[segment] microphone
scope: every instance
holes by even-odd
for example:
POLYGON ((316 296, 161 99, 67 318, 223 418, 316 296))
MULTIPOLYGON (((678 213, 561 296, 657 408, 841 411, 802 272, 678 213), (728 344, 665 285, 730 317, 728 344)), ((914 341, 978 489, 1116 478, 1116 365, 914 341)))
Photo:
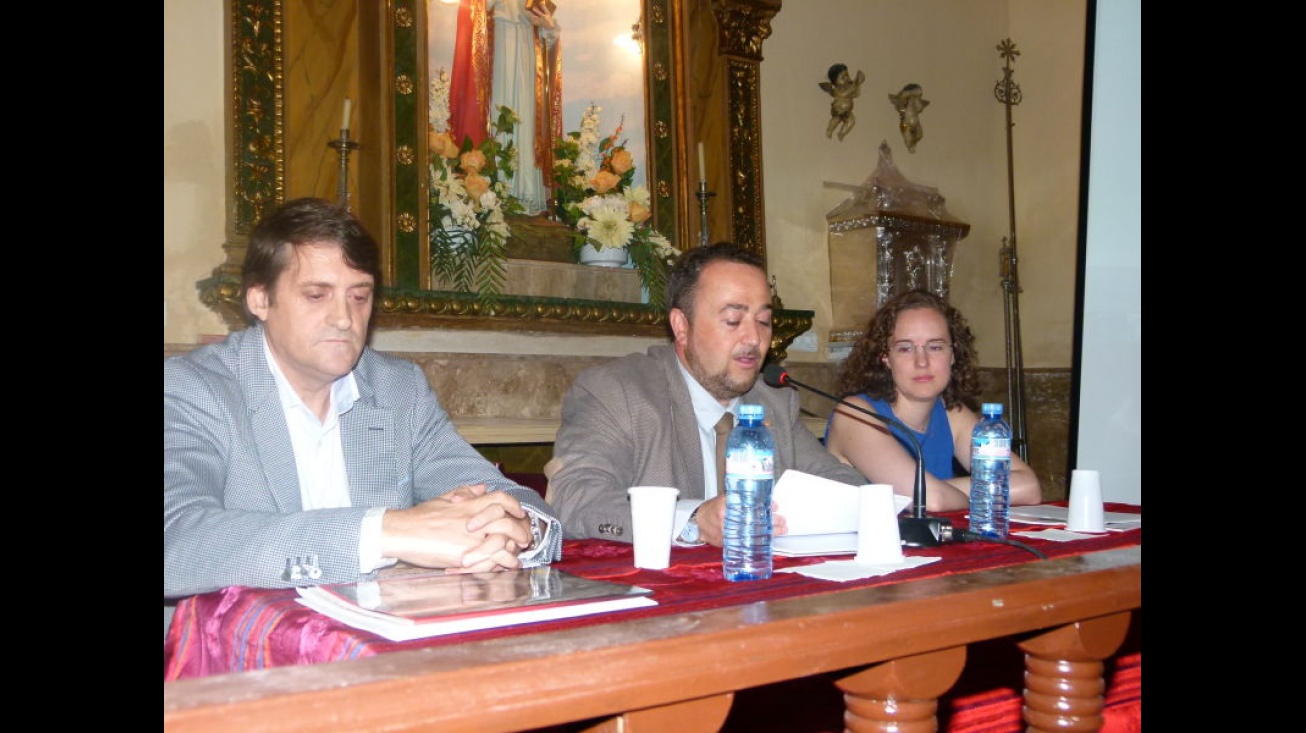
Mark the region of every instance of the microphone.
POLYGON ((951 520, 926 516, 926 487, 923 454, 919 441, 913 432, 903 423, 893 418, 866 409, 791 378, 787 370, 776 364, 769 364, 763 368, 762 376, 766 384, 773 387, 800 387, 887 424, 898 428, 910 441, 914 449, 916 468, 913 495, 912 517, 899 517, 900 538, 903 545, 911 547, 932 547, 955 540, 951 520))

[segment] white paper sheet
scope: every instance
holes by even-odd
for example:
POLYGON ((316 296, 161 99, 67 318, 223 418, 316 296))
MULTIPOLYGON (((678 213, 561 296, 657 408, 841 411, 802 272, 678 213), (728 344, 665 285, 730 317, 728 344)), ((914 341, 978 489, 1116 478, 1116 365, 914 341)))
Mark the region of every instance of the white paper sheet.
POLYGON ((778 536, 773 539, 773 551, 775 555, 794 557, 798 556, 848 554, 856 553, 858 532, 844 533, 790 536, 778 536))
MULTIPOLYGON (((773 553, 782 556, 801 556, 856 553, 859 516, 860 487, 790 469, 785 471, 776 483, 773 494, 779 513, 785 517, 788 533, 773 539, 773 553)), ((899 514, 912 503, 909 497, 894 495, 895 508, 899 514)))
MULTIPOLYGON (((1043 525, 1063 525, 1067 522, 1068 514, 1068 508, 1063 506, 1045 505, 1026 506, 1012 507, 1009 516, 1011 522, 1043 525)), ((1111 530, 1119 530, 1132 529, 1141 527, 1141 514, 1137 514, 1121 512, 1104 512, 1105 528, 1111 530)))
MULTIPOLYGON (((860 488, 788 468, 774 486, 773 499, 778 505, 778 512, 785 517, 789 536, 824 534, 857 533, 859 517, 860 488)), ((912 503, 910 497, 895 496, 895 508, 900 512, 912 503)))

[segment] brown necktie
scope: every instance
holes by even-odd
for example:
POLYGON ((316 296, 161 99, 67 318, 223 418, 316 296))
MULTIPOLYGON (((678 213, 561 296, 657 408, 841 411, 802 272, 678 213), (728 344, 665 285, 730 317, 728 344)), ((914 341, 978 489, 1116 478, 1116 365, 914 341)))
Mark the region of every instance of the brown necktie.
POLYGON ((728 410, 715 425, 716 438, 715 455, 717 486, 717 496, 725 496, 726 453, 728 438, 734 423, 734 416, 728 410))

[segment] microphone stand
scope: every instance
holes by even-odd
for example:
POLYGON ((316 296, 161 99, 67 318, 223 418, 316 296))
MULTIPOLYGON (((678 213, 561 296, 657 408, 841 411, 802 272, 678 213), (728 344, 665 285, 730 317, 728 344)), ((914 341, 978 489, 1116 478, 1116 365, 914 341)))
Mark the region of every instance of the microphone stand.
POLYGON ((787 386, 800 387, 894 427, 907 436, 914 449, 916 468, 913 491, 912 516, 898 518, 901 543, 909 547, 933 547, 953 540, 953 528, 950 520, 926 516, 926 488, 923 452, 918 439, 906 425, 895 419, 866 409, 794 379, 783 368, 776 365, 769 365, 763 370, 764 380, 768 385, 775 387, 787 386))

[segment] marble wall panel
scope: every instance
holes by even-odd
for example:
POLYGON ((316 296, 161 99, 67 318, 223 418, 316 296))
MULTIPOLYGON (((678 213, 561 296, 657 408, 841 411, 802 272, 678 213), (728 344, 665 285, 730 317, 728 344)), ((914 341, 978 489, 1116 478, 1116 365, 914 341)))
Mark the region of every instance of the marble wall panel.
MULTIPOLYGON (((454 416, 485 417, 558 418, 564 393, 583 369, 606 362, 610 357, 391 352, 420 365, 446 410, 454 416)), ((1025 370, 1027 459, 1041 479, 1044 501, 1063 500, 1068 496, 1071 376, 1069 369, 1025 370)), ((509 471, 538 472, 551 455, 550 444, 510 446, 481 446, 480 451, 509 471)), ((789 370, 796 380, 834 394, 839 364, 789 364, 789 370)), ((981 368, 981 400, 1007 403, 1006 373, 1004 369, 981 368)), ((803 410, 812 415, 827 416, 833 405, 816 394, 802 393, 803 410)), ((164 346, 164 357, 188 353, 195 346, 168 344, 164 346)))

